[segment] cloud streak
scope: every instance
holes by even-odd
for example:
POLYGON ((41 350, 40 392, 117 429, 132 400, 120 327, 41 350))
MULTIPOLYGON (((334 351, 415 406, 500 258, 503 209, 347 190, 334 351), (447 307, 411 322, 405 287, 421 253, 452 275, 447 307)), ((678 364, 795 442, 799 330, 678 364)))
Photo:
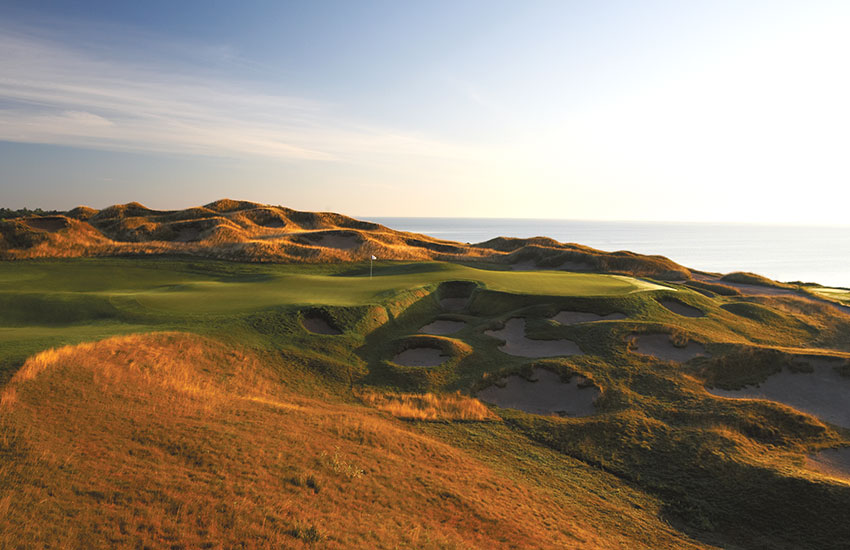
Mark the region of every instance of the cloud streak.
POLYGON ((249 86, 240 86, 221 79, 195 77, 178 67, 153 70, 142 65, 74 49, 33 35, 0 28, 0 87, 0 141, 52 144, 108 150, 154 152, 231 157, 263 157, 294 161, 329 161, 390 163, 413 157, 461 159, 479 155, 475 148, 405 132, 355 122, 335 112, 339 107, 301 98, 267 93, 249 86))

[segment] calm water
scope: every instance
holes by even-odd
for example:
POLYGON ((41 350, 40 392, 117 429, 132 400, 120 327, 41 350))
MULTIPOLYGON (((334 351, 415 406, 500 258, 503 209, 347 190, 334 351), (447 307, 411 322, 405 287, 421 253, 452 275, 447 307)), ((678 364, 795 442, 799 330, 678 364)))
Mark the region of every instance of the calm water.
POLYGON ((497 236, 520 237, 548 236, 562 242, 574 242, 606 251, 626 250, 646 254, 660 254, 688 267, 715 272, 750 271, 782 281, 803 281, 850 288, 850 227, 781 226, 730 224, 627 222, 459 218, 369 218, 374 221, 395 229, 423 233, 441 239, 473 243, 481 242, 497 236))

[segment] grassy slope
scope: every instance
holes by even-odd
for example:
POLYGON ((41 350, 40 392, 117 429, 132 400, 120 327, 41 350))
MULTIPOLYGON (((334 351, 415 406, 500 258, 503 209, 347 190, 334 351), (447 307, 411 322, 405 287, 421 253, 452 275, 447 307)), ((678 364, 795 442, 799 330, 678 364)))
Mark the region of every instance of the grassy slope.
MULTIPOLYGON (((377 539, 388 547, 509 547, 519 532, 535 547, 677 548, 700 543, 746 548, 837 548, 850 534, 837 513, 850 505, 850 488, 802 469, 803 456, 812 449, 848 443, 848 433, 773 403, 716 399, 704 391, 703 379, 735 384, 735 357, 750 349, 850 350, 850 318, 818 304, 787 297, 708 297, 688 289, 654 290, 641 282, 588 274, 489 271, 445 263, 379 265, 371 282, 362 267, 248 265, 167 259, 0 263, 0 356, 8 378, 28 356, 49 346, 135 331, 182 330, 210 337, 188 377, 220 398, 208 407, 205 394, 162 383, 168 373, 114 373, 127 365, 105 351, 129 346, 107 343, 24 383, 19 374, 6 388, 22 385, 0 428, 0 452, 12 458, 0 472, 0 506, 16 511, 3 536, 36 536, 25 518, 43 515, 53 533, 94 545, 135 540, 196 546, 232 533, 231 544, 248 539, 252 545, 296 544, 319 533, 330 547, 374 546, 377 539), (532 364, 588 377, 604 390, 595 416, 579 419, 546 418, 500 410, 502 421, 482 423, 405 423, 357 405, 350 384, 411 391, 470 390, 497 374, 527 369, 532 364), (515 316, 526 317, 530 337, 574 339, 587 356, 537 361, 504 355, 484 332, 515 316), (460 354, 437 369, 401 368, 390 359, 422 326, 438 317, 465 320, 469 325, 444 343, 460 354), (625 338, 633 332, 670 332, 705 343, 718 359, 679 366, 628 353, 625 338), (565 327, 546 320, 562 309, 629 314, 628 320, 565 327), (308 334, 298 320, 306 308, 317 309, 344 333, 337 337, 308 334), (436 298, 467 292, 456 280, 480 282, 464 312, 446 313, 436 298), (683 318, 662 307, 657 298, 673 296, 708 313, 704 318, 683 318), (243 350, 254 368, 233 373, 227 367, 230 350, 243 350), (380 519, 367 524, 341 510, 366 510, 380 519), (153 467, 151 492, 140 480, 153 467), (198 526, 193 535, 180 535, 190 523, 198 526), (350 477, 351 468, 364 470, 364 476, 350 477)), ((170 358, 173 335, 145 344, 170 358)), ((739 376, 763 376, 755 366, 739 376)))

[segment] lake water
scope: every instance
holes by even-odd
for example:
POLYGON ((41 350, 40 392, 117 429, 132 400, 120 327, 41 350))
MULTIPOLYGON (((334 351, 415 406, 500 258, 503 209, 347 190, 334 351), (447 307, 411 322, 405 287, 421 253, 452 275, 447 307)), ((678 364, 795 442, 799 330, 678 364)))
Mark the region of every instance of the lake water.
POLYGON ((506 219, 460 218, 383 218, 368 218, 394 229, 421 233, 447 240, 476 243, 500 236, 524 238, 544 235, 562 242, 576 243, 607 251, 627 250, 644 254, 660 254, 690 268, 715 272, 750 271, 781 281, 802 281, 834 286, 850 287, 850 226, 784 226, 780 225, 632 222, 506 219))

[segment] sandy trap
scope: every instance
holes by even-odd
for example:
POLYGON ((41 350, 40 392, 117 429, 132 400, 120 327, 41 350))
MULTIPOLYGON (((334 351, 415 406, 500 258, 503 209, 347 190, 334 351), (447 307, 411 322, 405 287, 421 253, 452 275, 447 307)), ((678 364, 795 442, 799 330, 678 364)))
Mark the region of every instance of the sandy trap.
POLYGON ((806 466, 811 469, 832 477, 841 479, 850 482, 850 447, 835 449, 828 449, 815 454, 811 455, 806 458, 806 466))
POLYGON ((504 387, 492 385, 478 392, 477 397, 481 400, 505 408, 512 408, 535 414, 549 415, 556 414, 563 416, 588 416, 595 412, 594 403, 601 391, 594 386, 582 387, 578 386, 586 380, 575 375, 569 383, 563 382, 559 375, 545 369, 534 369, 533 374, 535 381, 529 381, 519 376, 513 375, 504 379, 504 387))
POLYGON ((701 344, 694 342, 690 342, 683 348, 677 347, 673 345, 668 334, 636 334, 631 336, 633 351, 636 353, 650 356, 667 361, 682 362, 686 362, 697 357, 706 357, 710 355, 701 344))
POLYGON ((846 428, 850 428, 850 378, 843 377, 833 368, 842 364, 845 359, 808 356, 801 356, 794 361, 808 364, 814 369, 812 373, 792 372, 786 368, 756 386, 748 386, 740 390, 708 389, 709 393, 721 397, 741 399, 763 399, 781 403, 817 417, 822 420, 846 428))
POLYGON ((498 348, 503 352, 510 355, 533 358, 563 356, 582 355, 583 353, 576 343, 567 339, 555 340, 535 340, 525 337, 526 320, 521 318, 512 318, 506 322, 504 329, 484 331, 486 335, 505 341, 505 344, 498 348))
POLYGON ((705 313, 701 310, 673 299, 663 299, 658 302, 672 312, 682 316, 695 318, 700 317, 704 317, 705 313))
POLYGON ((415 347, 404 350, 393 358, 393 362, 399 365, 411 367, 436 367, 448 360, 450 356, 444 354, 441 349, 430 347, 415 347))
POLYGON ((420 333, 434 335, 446 335, 455 333, 467 326, 466 323, 461 321, 443 320, 437 320, 424 326, 419 331, 420 333))
POLYGON ((333 327, 324 319, 315 315, 308 315, 303 318, 302 323, 306 330, 312 333, 324 335, 338 335, 342 332, 333 327))
POLYGON ((614 320, 619 320, 626 319, 627 315, 617 312, 606 315, 600 315, 588 312, 568 311, 562 311, 550 319, 564 325, 568 325, 599 321, 614 320))

